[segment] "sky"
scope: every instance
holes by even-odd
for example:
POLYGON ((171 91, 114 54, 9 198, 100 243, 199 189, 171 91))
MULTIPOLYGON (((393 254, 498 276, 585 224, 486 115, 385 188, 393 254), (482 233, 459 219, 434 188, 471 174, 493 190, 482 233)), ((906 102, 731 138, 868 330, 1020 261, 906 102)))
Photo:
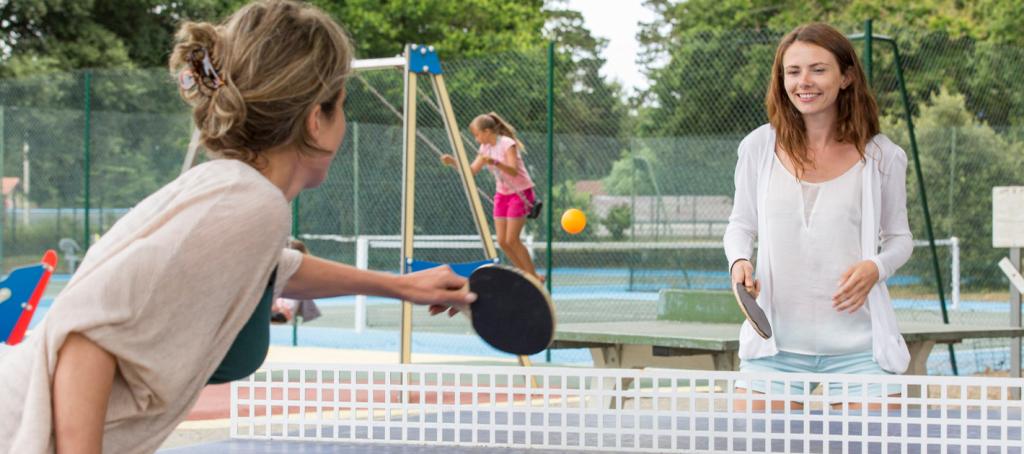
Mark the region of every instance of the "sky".
POLYGON ((639 22, 650 22, 654 17, 653 12, 643 7, 642 0, 617 0, 613 3, 607 0, 568 0, 569 9, 580 11, 584 18, 586 26, 594 36, 601 37, 610 40, 603 56, 608 60, 601 73, 621 82, 627 93, 647 87, 647 81, 636 62, 636 56, 639 51, 639 43, 637 37, 639 30, 639 22))

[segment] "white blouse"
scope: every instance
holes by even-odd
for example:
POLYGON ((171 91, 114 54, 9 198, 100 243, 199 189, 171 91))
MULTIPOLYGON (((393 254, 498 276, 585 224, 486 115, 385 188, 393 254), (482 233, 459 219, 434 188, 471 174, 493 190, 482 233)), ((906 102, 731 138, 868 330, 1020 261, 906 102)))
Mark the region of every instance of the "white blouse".
MULTIPOLYGON (((885 280, 909 259, 913 245, 907 217, 905 188, 907 161, 905 152, 881 133, 873 138, 866 147, 866 162, 861 171, 862 182, 860 254, 862 260, 872 260, 879 269, 879 280, 869 293, 865 308, 871 317, 873 358, 883 369, 895 373, 903 373, 909 364, 910 355, 897 323, 885 280)), ((728 263, 753 257, 755 239, 772 237, 767 218, 767 196, 776 139, 775 131, 767 123, 752 132, 740 143, 735 174, 735 194, 733 208, 723 240, 728 263)), ((769 318, 773 318, 773 266, 775 261, 771 241, 760 241, 754 268, 756 277, 762 283, 758 303, 769 318)), ((745 359, 772 356, 779 352, 775 337, 766 340, 758 336, 748 322, 741 326, 739 357, 745 359)))
POLYGON ((858 162, 840 176, 821 183, 811 183, 796 179, 776 157, 772 165, 767 204, 769 233, 773 251, 787 251, 773 256, 774 269, 772 286, 775 311, 772 324, 778 348, 784 351, 812 355, 837 355, 868 351, 871 347, 871 322, 866 310, 837 312, 832 306, 832 297, 837 290, 842 274, 851 266, 860 261, 860 243, 862 162, 858 162))

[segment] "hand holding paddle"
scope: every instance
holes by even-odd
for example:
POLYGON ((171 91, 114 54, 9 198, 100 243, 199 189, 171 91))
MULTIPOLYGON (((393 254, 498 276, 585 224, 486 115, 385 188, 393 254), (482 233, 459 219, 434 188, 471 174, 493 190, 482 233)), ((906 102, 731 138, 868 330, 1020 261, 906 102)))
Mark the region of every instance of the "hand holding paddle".
POLYGON ((466 279, 453 272, 450 267, 440 266, 400 276, 404 281, 403 299, 419 304, 427 304, 432 307, 449 307, 461 309, 472 303, 477 299, 477 295, 469 291, 466 279))
POLYGON ((731 270, 731 282, 736 283, 741 283, 755 299, 759 294, 760 288, 759 281, 753 277, 754 271, 752 263, 748 260, 744 259, 740 259, 733 264, 731 270))
POLYGON ((756 299, 760 290, 759 282, 753 278, 753 265, 747 260, 739 260, 732 265, 731 277, 734 296, 741 310, 757 334, 766 340, 772 336, 771 324, 766 315, 758 305, 756 299))
POLYGON ((448 310, 450 315, 460 311, 470 317, 474 329, 481 338, 498 350, 518 355, 531 355, 541 352, 549 346, 553 339, 556 323, 554 310, 550 296, 538 280, 514 268, 500 265, 488 265, 477 269, 470 275, 467 292, 478 296, 474 303, 463 307, 436 305, 431 306, 430 313, 435 315, 448 310))

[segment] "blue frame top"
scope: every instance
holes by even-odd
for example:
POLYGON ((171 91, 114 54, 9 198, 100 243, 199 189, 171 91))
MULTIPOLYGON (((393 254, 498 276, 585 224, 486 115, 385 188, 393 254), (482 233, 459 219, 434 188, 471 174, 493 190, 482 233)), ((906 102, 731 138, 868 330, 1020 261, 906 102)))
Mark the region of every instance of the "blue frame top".
POLYGON ((443 74, 441 67, 440 60, 433 46, 417 44, 410 44, 409 48, 408 63, 409 71, 414 73, 439 75, 443 74))

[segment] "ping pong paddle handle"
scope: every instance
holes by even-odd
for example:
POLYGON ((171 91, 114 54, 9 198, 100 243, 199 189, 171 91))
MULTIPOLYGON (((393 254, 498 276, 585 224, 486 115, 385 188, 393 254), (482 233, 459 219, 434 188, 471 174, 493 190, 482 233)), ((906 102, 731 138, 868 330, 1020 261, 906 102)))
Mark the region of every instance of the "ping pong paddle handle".
POLYGON ((756 299, 759 295, 760 288, 759 283, 755 278, 753 286, 747 286, 742 282, 733 282, 733 286, 740 285, 750 293, 756 299))
MULTIPOLYGON (((429 308, 432 317, 448 311, 453 308, 453 307, 466 316, 471 319, 469 304, 465 304, 460 306, 454 305, 432 304, 429 308)), ((462 287, 454 287, 448 289, 450 290, 457 290, 469 292, 471 291, 468 280, 462 287)), ((452 317, 454 314, 450 314, 452 317)))
POLYGON ((759 294, 760 286, 755 276, 753 276, 753 263, 748 259, 737 259, 730 267, 730 279, 733 280, 733 287, 738 284, 742 285, 747 291, 749 293, 756 298, 759 294), (753 284, 752 286, 745 285, 747 274, 746 269, 741 270, 741 276, 739 276, 740 280, 736 280, 737 276, 733 274, 736 270, 737 265, 750 267, 750 277, 753 284))

